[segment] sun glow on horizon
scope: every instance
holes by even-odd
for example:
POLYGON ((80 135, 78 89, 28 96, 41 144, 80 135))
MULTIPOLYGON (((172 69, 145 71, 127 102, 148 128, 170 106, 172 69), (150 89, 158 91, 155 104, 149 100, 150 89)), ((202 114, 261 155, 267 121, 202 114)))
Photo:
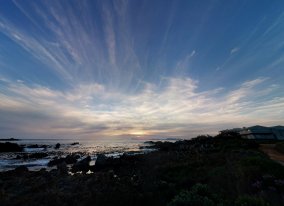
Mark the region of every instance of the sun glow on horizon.
POLYGON ((128 134, 133 135, 138 137, 150 135, 148 133, 142 130, 135 130, 133 131, 132 131, 128 134))

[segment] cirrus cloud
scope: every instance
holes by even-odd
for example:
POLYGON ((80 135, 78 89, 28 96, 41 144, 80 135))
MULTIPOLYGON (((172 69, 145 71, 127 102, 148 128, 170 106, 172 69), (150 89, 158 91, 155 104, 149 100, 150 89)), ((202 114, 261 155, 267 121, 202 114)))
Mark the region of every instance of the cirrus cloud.
POLYGON ((198 82, 188 78, 163 78, 163 82, 159 85, 144 83, 140 92, 132 95, 110 90, 103 85, 96 84, 82 85, 75 89, 67 91, 59 91, 38 85, 29 86, 22 82, 5 81, 6 87, 1 93, 0 109, 2 130, 5 134, 9 134, 12 125, 15 134, 45 136, 47 130, 49 136, 72 136, 81 137, 119 136, 135 134, 135 131, 142 131, 145 136, 187 136, 196 135, 195 130, 211 133, 228 126, 236 125, 243 126, 254 124, 278 124, 283 122, 282 117, 284 113, 284 97, 271 96, 275 90, 280 89, 275 85, 269 85, 266 78, 259 78, 245 82, 234 89, 228 91, 224 87, 206 91, 198 91, 198 82), (9 127, 5 128, 5 122, 9 122, 9 127))

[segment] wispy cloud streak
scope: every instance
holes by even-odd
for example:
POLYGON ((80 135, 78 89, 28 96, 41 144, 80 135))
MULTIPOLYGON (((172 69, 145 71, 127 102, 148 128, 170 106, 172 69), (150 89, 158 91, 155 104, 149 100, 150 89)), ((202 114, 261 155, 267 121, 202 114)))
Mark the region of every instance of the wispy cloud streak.
POLYGON ((244 124, 248 125, 258 123, 278 124, 282 121, 281 115, 284 115, 284 97, 270 96, 278 88, 271 84, 269 92, 263 93, 259 88, 265 87, 267 79, 261 78, 245 82, 233 91, 226 91, 222 88, 201 92, 197 92, 198 86, 197 82, 188 78, 166 78, 162 87, 153 84, 145 83, 144 88, 140 93, 132 95, 109 91, 102 85, 97 84, 91 85, 84 85, 72 91, 64 92, 54 90, 38 85, 31 87, 19 82, 12 82, 6 83, 6 90, 1 93, 1 99, 0 103, 1 113, 5 111, 11 111, 11 112, 19 117, 17 121, 21 121, 21 124, 32 130, 34 128, 29 128, 37 117, 32 114, 38 113, 42 115, 42 125, 37 126, 38 132, 42 135, 48 130, 55 135, 59 132, 58 128, 60 128, 60 134, 77 135, 87 135, 96 137, 103 135, 129 135, 134 131, 143 131, 148 135, 168 135, 164 133, 179 135, 184 134, 191 129, 193 124, 195 127, 204 129, 209 126, 217 128, 221 128, 225 121, 227 125, 239 125, 244 124), (27 114, 21 119, 21 115, 17 115, 23 111, 27 114), (70 130, 70 121, 72 121, 73 130, 70 130), (265 113, 265 119, 260 116, 265 113), (86 88, 93 88, 87 91, 86 88), (54 126, 58 129, 53 130, 54 126), (88 134, 84 133, 88 130, 88 134))
POLYGON ((0 135, 67 136, 88 137, 117 136, 141 134, 155 136, 192 136, 196 133, 211 132, 233 126, 246 126, 254 124, 283 124, 284 109, 283 77, 284 55, 283 56, 284 13, 274 6, 258 7, 249 2, 242 5, 213 2, 192 6, 191 2, 183 1, 168 2, 162 1, 130 1, 126 0, 108 1, 61 1, 49 0, 25 2, 14 0, 0 6, 0 135), (243 21, 246 13, 252 17, 250 21, 243 21), (266 16, 258 16, 259 12, 266 16))

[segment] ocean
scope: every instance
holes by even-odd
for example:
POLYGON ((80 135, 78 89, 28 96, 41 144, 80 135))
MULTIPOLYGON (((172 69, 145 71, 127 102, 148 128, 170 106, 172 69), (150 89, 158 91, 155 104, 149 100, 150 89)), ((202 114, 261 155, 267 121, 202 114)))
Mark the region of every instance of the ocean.
MULTIPOLYGON (((98 154, 104 154, 107 156, 111 156, 115 158, 125 153, 132 155, 142 153, 146 153, 154 150, 146 147, 151 144, 144 141, 157 141, 158 139, 125 138, 104 138, 100 139, 82 139, 78 140, 70 139, 22 139, 18 141, 13 141, 13 143, 16 143, 24 147, 24 152, 16 152, 0 153, 0 171, 5 171, 14 169, 20 166, 26 166, 30 170, 39 170, 45 167, 48 171, 54 168, 47 166, 48 162, 54 158, 66 157, 69 154, 79 154, 81 160, 87 156, 91 156, 94 163, 98 154), (36 153, 45 153, 47 156, 43 158, 26 158, 26 157, 36 153), (56 149, 55 146, 58 142, 60 145, 59 149, 56 149)), ((167 141, 173 141, 176 139, 167 139, 167 141)))

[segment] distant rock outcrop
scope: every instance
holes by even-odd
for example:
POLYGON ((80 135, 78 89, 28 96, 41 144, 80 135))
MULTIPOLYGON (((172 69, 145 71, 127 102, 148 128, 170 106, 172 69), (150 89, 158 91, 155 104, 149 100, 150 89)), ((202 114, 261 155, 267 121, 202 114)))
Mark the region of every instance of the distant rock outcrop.
POLYGON ((11 138, 4 138, 0 139, 0 141, 19 141, 19 139, 11 138))
POLYGON ((28 145, 27 148, 33 149, 40 148, 46 149, 47 147, 47 145, 43 145, 33 144, 32 145, 28 145))
POLYGON ((15 143, 6 142, 4 143, 0 143, 0 152, 19 152, 23 151, 23 148, 22 147, 15 143))
POLYGON ((72 146, 77 145, 79 145, 79 142, 78 142, 71 143, 72 146))

